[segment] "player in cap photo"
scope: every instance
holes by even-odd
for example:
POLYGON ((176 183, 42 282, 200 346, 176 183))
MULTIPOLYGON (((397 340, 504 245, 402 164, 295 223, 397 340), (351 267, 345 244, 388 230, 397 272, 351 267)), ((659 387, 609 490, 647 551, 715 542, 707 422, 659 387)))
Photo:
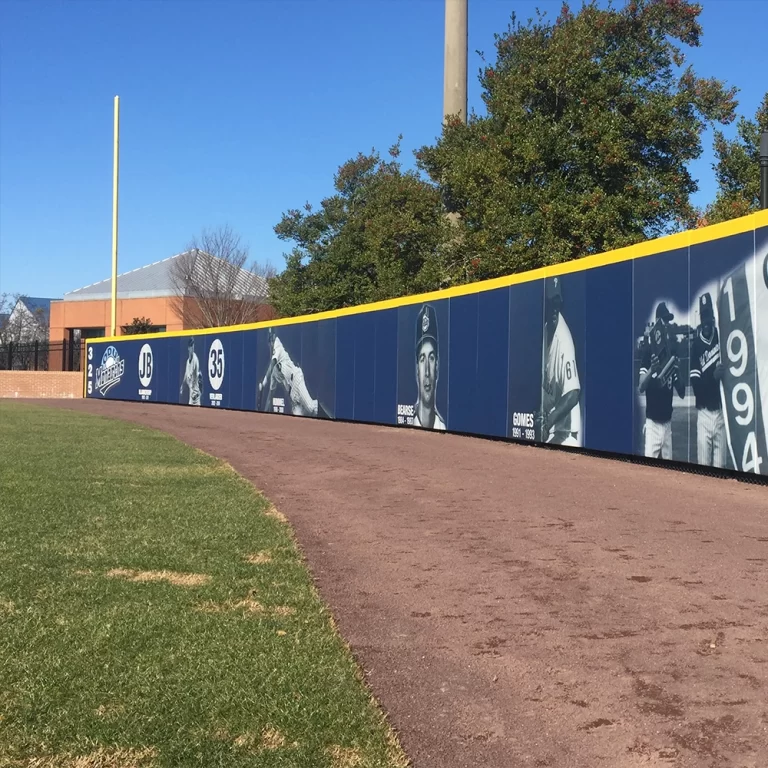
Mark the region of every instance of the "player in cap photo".
POLYGON ((553 277, 545 280, 545 327, 542 369, 542 405, 536 419, 538 430, 538 439, 547 443, 577 447, 582 445, 582 433, 580 399, 581 388, 573 337, 562 312, 563 302, 561 278, 553 277))
POLYGON ((436 406, 436 393, 439 377, 439 343, 437 315, 432 305, 424 305, 418 312, 416 326, 416 376, 418 392, 418 398, 414 408, 413 426, 437 430, 446 430, 446 425, 436 406))
POLYGON ((186 362, 184 375, 180 387, 179 396, 182 396, 185 383, 189 394, 188 405, 201 406, 202 375, 198 357, 195 351, 195 340, 193 336, 188 339, 188 356, 186 362))
POLYGON ((312 398, 307 388, 302 368, 294 363, 278 336, 273 328, 268 328, 268 334, 270 349, 270 362, 264 377, 258 385, 257 410, 268 410, 275 390, 280 386, 284 389, 290 403, 290 413, 294 415, 316 417, 320 415, 329 417, 325 411, 322 412, 317 399, 312 398))
POLYGON ((668 308, 666 302, 661 301, 656 308, 654 324, 643 341, 642 356, 639 374, 639 393, 645 394, 646 400, 644 434, 644 456, 651 458, 673 459, 672 430, 673 394, 674 390, 682 400, 685 395, 685 386, 679 374, 679 360, 677 340, 670 323, 675 318, 668 308))
POLYGON ((719 338, 711 295, 705 292, 699 299, 700 322, 692 343, 691 356, 690 379, 695 396, 697 441, 697 460, 699 464, 720 468, 725 468, 727 446, 724 417, 722 410, 720 384, 722 377, 722 369, 719 338))

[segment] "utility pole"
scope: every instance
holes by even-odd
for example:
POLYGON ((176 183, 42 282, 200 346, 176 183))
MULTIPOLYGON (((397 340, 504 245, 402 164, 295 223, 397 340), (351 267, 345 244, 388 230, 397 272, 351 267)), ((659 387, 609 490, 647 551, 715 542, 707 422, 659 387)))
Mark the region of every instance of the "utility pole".
POLYGON ((768 131, 761 133, 760 144, 760 209, 768 209, 768 131))
MULTIPOLYGON (((449 115, 458 116, 461 122, 466 125, 467 121, 467 62, 468 40, 468 0, 445 0, 444 66, 443 124, 449 115)), ((446 214, 449 222, 455 227, 459 220, 459 213, 453 212, 446 214)))
POLYGON ((467 63, 468 41, 468 0, 445 0, 444 91, 443 120, 449 115, 458 115, 465 124, 467 120, 467 63))

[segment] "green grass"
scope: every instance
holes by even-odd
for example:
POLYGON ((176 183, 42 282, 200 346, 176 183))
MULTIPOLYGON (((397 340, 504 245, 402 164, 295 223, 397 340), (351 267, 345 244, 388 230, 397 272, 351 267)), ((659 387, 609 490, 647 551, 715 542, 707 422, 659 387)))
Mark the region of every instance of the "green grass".
POLYGON ((202 766, 296 766, 341 768, 406 765, 405 759, 316 592, 287 525, 271 512, 269 503, 228 466, 161 433, 94 416, 0 401, 0 765, 54 768, 202 766), (196 586, 124 578, 145 571, 196 574, 209 580, 196 586), (248 554, 268 552, 271 562, 251 564, 248 554), (117 568, 128 572, 109 576, 117 568))

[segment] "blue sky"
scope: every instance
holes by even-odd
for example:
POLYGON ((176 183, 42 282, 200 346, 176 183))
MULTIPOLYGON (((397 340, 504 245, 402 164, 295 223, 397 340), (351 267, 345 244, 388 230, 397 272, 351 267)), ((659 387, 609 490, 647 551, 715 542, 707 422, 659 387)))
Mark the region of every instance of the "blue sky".
MULTIPOLYGON (((405 154, 437 138, 441 123, 444 0, 4 0, 0 4, 0 291, 52 297, 109 276, 111 253, 112 123, 114 94, 121 98, 121 132, 119 269, 123 272, 177 253, 202 229, 227 224, 244 237, 253 257, 282 269, 284 246, 272 232, 283 211, 329 195, 334 171, 346 159, 374 147, 384 152, 402 132, 405 154)), ((764 54, 768 4, 759 0, 703 0, 703 47, 688 52, 700 75, 715 75, 740 88, 740 111, 752 117, 766 88, 764 54)), ((493 33, 505 31, 512 11, 525 20, 539 7, 556 16, 560 1, 469 0, 469 106, 481 110, 478 48, 493 56, 493 33)), ((705 138, 705 156, 691 168, 702 186, 695 202, 706 203, 714 194, 710 138, 705 138)))

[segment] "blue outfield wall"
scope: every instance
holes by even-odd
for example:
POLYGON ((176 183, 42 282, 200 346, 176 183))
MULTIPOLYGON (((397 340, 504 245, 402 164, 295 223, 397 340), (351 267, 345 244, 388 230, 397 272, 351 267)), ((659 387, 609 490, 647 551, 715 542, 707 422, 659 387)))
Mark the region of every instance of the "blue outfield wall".
POLYGON ((768 212, 761 212, 732 222, 676 235, 570 263, 444 291, 267 324, 88 341, 85 396, 96 399, 145 401, 245 410, 443 430, 694 463, 767 475, 766 421, 768 412, 768 212))

